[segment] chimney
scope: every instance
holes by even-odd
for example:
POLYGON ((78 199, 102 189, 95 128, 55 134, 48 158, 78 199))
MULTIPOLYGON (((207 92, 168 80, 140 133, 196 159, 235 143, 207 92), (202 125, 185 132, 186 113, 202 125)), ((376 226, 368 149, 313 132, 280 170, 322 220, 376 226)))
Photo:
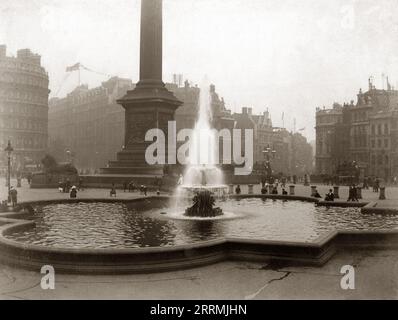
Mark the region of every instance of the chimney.
POLYGON ((242 113, 243 115, 247 115, 248 113, 247 107, 243 107, 242 109, 242 113))
POLYGON ((252 115, 252 108, 248 108, 248 114, 251 115, 252 115))

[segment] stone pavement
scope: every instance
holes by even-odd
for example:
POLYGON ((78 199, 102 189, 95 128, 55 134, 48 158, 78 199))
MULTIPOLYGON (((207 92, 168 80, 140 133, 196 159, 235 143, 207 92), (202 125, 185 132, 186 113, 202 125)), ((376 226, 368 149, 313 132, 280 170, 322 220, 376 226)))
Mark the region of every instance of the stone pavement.
MULTIPOLYGON (((69 198, 69 194, 60 193, 57 189, 30 189, 25 180, 23 180, 22 187, 17 189, 18 191, 18 200, 21 201, 48 200, 69 198)), ((388 207, 398 207, 398 187, 387 187, 386 192, 387 200, 378 200, 379 193, 375 193, 370 189, 362 191, 363 201, 365 202, 374 201, 378 202, 378 207, 384 207, 383 203, 388 207)), ((87 189, 78 193, 78 197, 91 198, 104 198, 109 197, 109 189, 87 189)), ((296 185, 296 195, 303 196, 310 196, 312 188, 301 185, 296 185)), ((117 197, 122 199, 135 198, 140 196, 140 192, 129 193, 119 189, 117 193, 117 197)), ((5 186, 5 178, 0 178, 0 200, 6 199, 7 189, 5 186)), ((348 197, 348 187, 342 186, 340 189, 340 201, 345 201, 348 197)), ((317 185, 317 188, 322 197, 325 195, 331 187, 323 185, 317 185)), ((261 186, 257 184, 254 188, 255 193, 260 194, 261 186)), ((247 186, 242 186, 242 194, 247 193, 247 186)), ((12 180, 11 185, 16 187, 16 181, 12 180)), ((148 195, 154 195, 154 193, 148 192, 148 195)))
POLYGON ((342 252, 338 254, 322 267, 300 267, 242 262, 224 262, 200 268, 164 273, 137 275, 116 275, 112 276, 88 275, 75 275, 57 274, 55 269, 55 290, 42 290, 40 284, 42 275, 38 272, 23 270, 0 265, 0 299, 152 299, 156 300, 169 299, 319 299, 398 299, 398 250, 382 250, 378 251, 362 250, 342 252), (355 269, 355 290, 343 290, 339 284, 343 276, 340 272, 343 265, 352 265, 355 269))

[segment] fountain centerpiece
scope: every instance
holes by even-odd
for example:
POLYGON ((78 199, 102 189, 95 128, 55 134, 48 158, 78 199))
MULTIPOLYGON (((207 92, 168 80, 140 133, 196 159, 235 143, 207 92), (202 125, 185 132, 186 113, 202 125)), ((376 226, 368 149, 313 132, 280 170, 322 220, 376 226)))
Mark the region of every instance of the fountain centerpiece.
POLYGON ((194 205, 185 211, 185 215, 189 216, 206 217, 213 217, 222 215, 221 208, 214 208, 215 198, 222 198, 226 196, 228 187, 223 182, 223 172, 217 167, 218 161, 218 136, 215 130, 211 128, 211 115, 212 117, 211 105, 212 99, 210 91, 210 85, 204 81, 200 90, 198 117, 190 142, 188 165, 184 176, 180 179, 177 194, 181 196, 193 198, 194 205))

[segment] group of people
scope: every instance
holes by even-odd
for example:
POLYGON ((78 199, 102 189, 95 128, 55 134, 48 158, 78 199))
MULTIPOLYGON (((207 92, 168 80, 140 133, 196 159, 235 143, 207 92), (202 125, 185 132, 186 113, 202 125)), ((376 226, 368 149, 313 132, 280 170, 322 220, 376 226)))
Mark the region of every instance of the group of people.
MULTIPOLYGON (((354 202, 359 202, 359 198, 358 187, 355 185, 351 185, 349 188, 349 193, 348 197, 347 202, 351 201, 354 202)), ((327 201, 334 201, 335 199, 335 195, 332 189, 329 189, 328 193, 325 196, 324 200, 327 201)), ((313 193, 313 197, 318 198, 322 198, 317 189, 315 188, 314 192, 313 193)))
POLYGON ((67 178, 66 180, 58 182, 58 189, 60 193, 70 193, 71 190, 74 189, 81 191, 84 190, 83 185, 83 179, 81 178, 79 178, 78 185, 78 187, 74 186, 71 182, 70 179, 67 178))
MULTIPOLYGON (((328 192, 325 196, 324 200, 327 201, 333 201, 335 200, 335 196, 333 190, 331 189, 330 188, 328 192)), ((322 198, 322 197, 319 193, 317 189, 315 187, 315 189, 312 196, 316 198, 322 198)))
MULTIPOLYGON (((277 195, 279 194, 278 189, 278 182, 277 182, 273 184, 266 184, 262 186, 261 190, 261 194, 265 195, 266 194, 277 195)), ((285 183, 281 183, 281 194, 284 195, 288 195, 288 193, 285 188, 285 183)))
MULTIPOLYGON (((130 192, 132 192, 136 190, 137 189, 139 189, 140 193, 141 194, 147 196, 147 191, 148 189, 146 185, 140 185, 139 187, 135 185, 135 184, 133 181, 129 182, 129 183, 125 181, 123 184, 123 189, 125 193, 127 189, 130 192)), ((110 197, 116 197, 117 193, 116 191, 116 187, 114 183, 112 183, 112 186, 110 192, 110 197)), ((161 192, 159 191, 156 193, 158 194, 161 192)))
POLYGON ((130 181, 129 183, 126 179, 123 183, 123 190, 125 193, 128 189, 128 192, 133 192, 138 188, 134 182, 135 181, 130 181))

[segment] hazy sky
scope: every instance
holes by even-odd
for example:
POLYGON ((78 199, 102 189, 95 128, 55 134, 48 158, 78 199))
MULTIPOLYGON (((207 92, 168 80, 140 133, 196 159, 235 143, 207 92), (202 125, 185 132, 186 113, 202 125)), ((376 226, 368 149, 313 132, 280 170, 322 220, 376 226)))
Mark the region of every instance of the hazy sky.
MULTIPOLYGON (((238 111, 244 106, 253 107, 255 112, 262 112, 268 107, 271 112, 274 125, 282 125, 282 112, 285 112, 285 127, 293 129, 293 119, 297 118, 297 128, 306 127, 305 134, 310 138, 314 137, 314 111, 317 106, 329 106, 335 101, 341 102, 354 100, 360 87, 367 88, 367 81, 370 75, 374 76, 378 87, 382 86, 381 73, 388 74, 393 85, 398 85, 398 9, 397 0, 285 0, 164 0, 164 81, 171 81, 173 73, 181 73, 193 83, 200 83, 205 75, 216 85, 218 93, 224 97, 230 110, 238 111)), ((126 77, 137 80, 139 59, 139 0, 0 0, 0 43, 7 44, 9 53, 15 54, 17 49, 28 47, 43 56, 42 61, 50 76, 50 87, 54 96, 57 92, 61 97, 77 85, 77 75, 73 74, 65 81, 65 67, 78 62, 101 73, 126 77)), ((82 72, 82 81, 92 87, 107 79, 103 76, 82 72)))

